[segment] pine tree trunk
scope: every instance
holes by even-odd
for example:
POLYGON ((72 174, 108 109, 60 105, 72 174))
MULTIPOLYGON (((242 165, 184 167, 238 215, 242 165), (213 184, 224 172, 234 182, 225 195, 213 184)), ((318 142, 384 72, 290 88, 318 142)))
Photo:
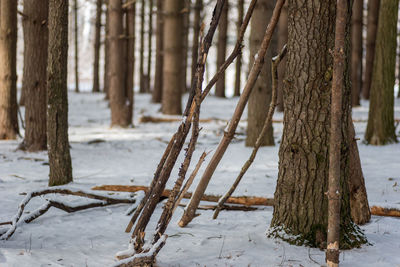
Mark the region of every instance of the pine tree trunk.
POLYGON ((25 103, 25 136, 21 148, 30 151, 47 150, 46 115, 47 103, 46 105, 47 85, 46 74, 48 54, 48 12, 49 4, 48 0, 29 0, 24 2, 24 15, 23 22, 24 44, 24 64, 22 86, 26 94, 25 103))
POLYGON ((49 17, 48 22, 49 36, 49 40, 47 76, 47 127, 48 151, 50 171, 49 178, 49 186, 53 186, 65 184, 72 182, 72 170, 68 136, 68 102, 67 79, 68 43, 68 1, 49 0, 49 17))
MULTIPOLYGON (((241 84, 241 77, 242 57, 242 53, 241 53, 237 56, 236 60, 235 79, 234 97, 235 96, 240 96, 241 84)), ((238 3, 238 13, 237 30, 237 36, 241 35, 240 34, 240 30, 242 23, 244 15, 244 0, 239 0, 238 3)))
POLYGON ((398 14, 398 0, 382 0, 379 13, 379 18, 375 50, 375 55, 372 76, 369 115, 365 138, 368 143, 374 145, 384 145, 390 143, 397 142, 394 123, 394 93, 395 77, 396 55, 397 22, 398 14))
MULTIPOLYGON (((286 2, 282 10, 278 26, 278 49, 280 49, 287 43, 288 37, 288 9, 287 2, 286 2)), ((282 112, 284 111, 283 90, 284 86, 283 82, 284 80, 287 58, 286 56, 281 62, 278 67, 278 94, 277 107, 277 111, 282 112)))
POLYGON ((377 31, 379 15, 380 4, 381 0, 368 0, 368 5, 367 28, 366 52, 365 64, 364 75, 364 81, 362 85, 362 94, 364 99, 369 99, 370 95, 370 91, 374 61, 375 53, 375 48, 377 31))
POLYGON ((164 25, 163 20, 163 0, 157 0, 157 7, 156 30, 156 54, 155 71, 154 88, 152 94, 152 102, 157 103, 161 103, 162 97, 163 66, 163 29, 164 25))
POLYGON ((182 93, 184 93, 188 91, 187 82, 187 66, 189 46, 189 35, 190 17, 191 7, 190 9, 191 1, 189 0, 182 0, 184 1, 183 18, 183 55, 182 66, 181 85, 182 93))
POLYGON ((146 78, 144 72, 144 48, 145 28, 145 6, 146 0, 142 0, 141 3, 140 24, 140 52, 139 73, 139 82, 140 86, 139 91, 140 93, 144 93, 147 91, 146 84, 146 78))
MULTIPOLYGON (((317 9, 311 0, 301 3, 294 0, 290 0, 288 14, 288 59, 285 78, 287 82, 284 86, 284 126, 281 145, 279 152, 279 169, 277 185, 274 197, 274 210, 270 234, 297 244, 305 244, 318 247, 326 247, 327 224, 328 210, 327 187, 329 164, 330 113, 332 67, 333 61, 329 50, 333 50, 336 0, 322 1, 317 9)), ((362 236, 353 235, 355 230, 350 215, 350 203, 348 186, 344 181, 348 180, 349 174, 349 145, 348 119, 350 115, 350 100, 351 96, 347 62, 345 67, 344 88, 342 106, 342 151, 340 160, 341 168, 340 180, 341 208, 340 222, 342 227, 340 244, 342 248, 349 248, 366 241, 362 236)), ((346 33, 346 56, 349 56, 350 38, 349 31, 350 21, 348 20, 346 33)))
POLYGON ((147 76, 146 86, 147 92, 150 92, 151 90, 151 77, 152 57, 152 46, 153 26, 153 0, 149 0, 149 10, 148 33, 148 53, 147 72, 147 76))
POLYGON ((169 37, 164 39, 164 53, 163 76, 163 85, 162 110, 163 114, 182 114, 181 103, 181 88, 182 80, 181 75, 182 75, 183 43, 183 36, 182 32, 183 18, 182 10, 184 7, 184 2, 181 0, 165 0, 164 3, 165 16, 164 25, 164 36, 169 37))
MULTIPOLYGON (((250 95, 248 106, 248 120, 246 142, 246 146, 254 146, 259 135, 263 127, 268 111, 272 96, 271 67, 272 51, 276 51, 276 38, 273 37, 269 48, 265 57, 265 63, 262 68, 261 72, 250 95)), ((276 1, 266 0, 259 0, 256 5, 251 21, 250 44, 250 65, 253 65, 253 63, 262 40, 269 21, 271 17, 276 1)), ((266 134, 261 146, 274 145, 273 128, 271 122, 266 134)))
POLYGON ((363 52, 362 41, 362 34, 363 26, 362 28, 363 14, 363 0, 354 0, 352 11, 351 42, 352 40, 351 65, 351 70, 352 92, 352 106, 355 107, 360 105, 360 98, 362 83, 362 56, 363 52))
POLYGON ((102 0, 97 0, 96 3, 96 13, 95 30, 94 49, 94 53, 93 74, 93 83, 92 92, 100 92, 99 77, 99 68, 100 48, 101 44, 100 39, 101 28, 102 6, 102 0))
POLYGON ((75 52, 74 50, 75 69, 74 67, 75 75, 75 92, 79 92, 80 91, 79 86, 79 58, 78 39, 78 0, 74 0, 74 44, 75 52))
POLYGON ((0 70, 0 140, 5 139, 15 139, 19 131, 17 113, 18 105, 17 107, 16 84, 17 79, 16 66, 16 56, 17 34, 17 0, 1 0, 0 3, 1 12, 0 21, 0 60, 1 58, 0 70))
POLYGON ((201 13, 203 9, 203 0, 196 0, 194 8, 194 13, 193 30, 192 49, 191 54, 192 52, 191 67, 191 84, 192 86, 195 81, 195 77, 197 65, 199 49, 199 40, 201 24, 201 13))
POLYGON ((109 0, 104 0, 106 5, 106 18, 105 31, 104 50, 104 79, 103 83, 105 95, 105 99, 109 101, 109 49, 110 51, 109 44, 109 0))
MULTIPOLYGON (((223 12, 221 15, 218 27, 218 35, 217 58, 217 70, 220 68, 225 61, 226 57, 227 37, 228 23, 228 19, 229 1, 225 1, 223 12)), ((216 83, 215 92, 216 97, 220 97, 224 98, 225 96, 225 73, 222 73, 220 77, 216 83)))

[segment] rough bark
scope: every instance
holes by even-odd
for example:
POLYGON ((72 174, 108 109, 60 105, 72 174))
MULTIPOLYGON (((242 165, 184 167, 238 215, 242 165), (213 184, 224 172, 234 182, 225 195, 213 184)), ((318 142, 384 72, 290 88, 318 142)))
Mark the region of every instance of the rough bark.
POLYGON ((75 67, 74 65, 75 83, 75 92, 79 92, 80 91, 79 86, 79 61, 78 36, 78 0, 74 0, 73 13, 74 11, 74 61, 75 67))
POLYGON ((191 86, 195 81, 195 77, 197 65, 199 48, 199 40, 201 25, 201 14, 203 7, 203 0, 196 0, 194 8, 194 12, 193 31, 192 48, 191 55, 192 53, 191 66, 191 86))
POLYGON ((183 32, 182 34, 183 15, 182 10, 184 6, 184 2, 180 0, 166 0, 164 3, 164 8, 165 12, 164 17, 164 35, 169 37, 164 39, 164 51, 163 74, 163 86, 162 109, 163 114, 182 114, 181 101, 182 70, 183 50, 183 32))
POLYGON ((24 3, 23 31, 24 35, 24 64, 22 86, 26 94, 25 105, 25 136, 20 148, 31 151, 47 150, 46 118, 46 110, 47 106, 46 101, 47 90, 46 75, 48 52, 48 12, 49 4, 48 0, 25 0, 24 3))
MULTIPOLYGON (((271 69, 271 59, 277 45, 275 36, 273 36, 268 50, 265 56, 265 61, 269 63, 263 65, 261 72, 251 93, 248 104, 248 120, 245 145, 253 147, 263 127, 265 119, 267 115, 272 96, 271 69)), ((258 0, 254 13, 251 19, 250 48, 250 65, 253 65, 256 56, 261 43, 270 18, 271 18, 274 7, 276 1, 266 0, 258 0)), ((274 141, 272 121, 271 121, 261 143, 261 146, 274 146, 274 141)))
POLYGON ((351 51, 351 71, 352 93, 352 106, 354 107, 360 105, 360 97, 362 85, 362 62, 363 46, 362 33, 363 27, 362 23, 363 19, 363 0, 354 0, 353 4, 352 13, 351 39, 352 50, 351 51))
POLYGON ((156 29, 156 52, 155 71, 154 86, 152 94, 152 102, 157 103, 161 103, 162 97, 162 85, 163 75, 162 77, 163 71, 163 29, 163 0, 157 0, 157 6, 156 29))
POLYGON ((95 28, 94 49, 94 53, 93 74, 93 81, 92 92, 100 92, 99 77, 99 68, 100 48, 101 44, 100 39, 101 28, 102 6, 103 0, 97 0, 96 3, 96 11, 95 28))
POLYGON ((365 135, 365 139, 369 144, 376 145, 384 145, 390 143, 397 142, 394 123, 394 94, 395 76, 396 54, 397 21, 398 15, 398 0, 382 0, 379 13, 379 18, 375 50, 375 54, 370 92, 370 104, 367 128, 365 135))
POLYGON ((106 4, 106 18, 105 31, 104 50, 104 71, 103 84, 104 88, 103 88, 105 95, 105 99, 108 100, 109 98, 109 49, 110 51, 109 44, 109 0, 104 0, 106 4))
MULTIPOLYGON (((328 220, 328 200, 326 194, 328 187, 330 122, 330 111, 332 68, 332 57, 328 51, 333 49, 334 44, 336 0, 318 1, 309 0, 305 2, 290 0, 288 14, 288 54, 284 90, 284 126, 281 145, 279 152, 279 169, 277 185, 274 197, 274 209, 273 218, 271 223, 270 236, 275 236, 294 244, 303 244, 319 247, 326 247, 326 240, 328 220)), ((349 178, 349 151, 348 122, 350 111, 350 86, 348 74, 349 68, 347 61, 344 76, 344 85, 342 107, 342 122, 341 127, 342 141, 340 162, 341 166, 340 181, 341 206, 340 225, 341 223, 340 244, 341 248, 348 248, 360 245, 365 240, 351 220, 350 215, 349 190, 346 182, 349 178)), ((349 31, 350 21, 348 19, 346 33, 346 58, 349 52, 350 36, 349 31)))
MULTIPOLYGON (((240 96, 241 81, 241 77, 242 57, 242 53, 240 53, 237 58, 236 61, 235 77, 235 81, 234 96, 240 96)), ((241 25, 243 21, 244 11, 244 0, 239 0, 238 3, 238 11, 237 30, 237 35, 239 38, 240 33, 241 25)))
POLYGON ((139 72, 139 86, 140 84, 139 92, 144 94, 147 90, 146 85, 146 78, 144 72, 144 49, 145 29, 145 12, 146 0, 142 0, 141 2, 140 23, 140 50, 139 55, 140 53, 139 72))
POLYGON ((13 0, 2 0, 0 3, 1 14, 0 19, 0 60, 1 58, 0 70, 0 139, 15 139, 19 132, 17 113, 18 105, 17 107, 16 84, 17 79, 16 66, 16 56, 17 34, 17 1, 13 0))
MULTIPOLYGON (((221 15, 220 21, 218 26, 217 59, 217 69, 218 69, 224 64, 226 57, 227 38, 228 22, 228 17, 229 3, 230 2, 226 1, 224 7, 223 12, 221 15)), ((215 92, 215 96, 224 98, 225 96, 225 73, 222 73, 220 77, 216 83, 215 92)))
MULTIPOLYGON (((287 2, 286 2, 282 10, 278 26, 278 39, 277 43, 279 48, 286 44, 287 43, 288 35, 288 16, 287 14, 288 10, 287 2)), ((279 77, 278 86, 278 94, 277 107, 277 111, 282 112, 284 111, 283 90, 284 85, 283 83, 285 74, 286 64, 286 56, 282 61, 282 62, 278 67, 278 79, 279 77)))
POLYGON ((374 61, 375 53, 375 49, 377 30, 378 25, 379 13, 380 4, 381 0, 368 0, 367 28, 366 51, 365 65, 364 72, 364 81, 362 85, 362 94, 364 99, 369 99, 370 95, 370 91, 374 61))
POLYGON ((148 26, 148 38, 147 36, 148 42, 148 46, 147 51, 148 49, 147 67, 147 71, 146 78, 147 78, 146 85, 147 92, 151 92, 151 81, 152 57, 152 46, 153 26, 153 0, 148 0, 149 5, 148 9, 149 9, 148 19, 149 17, 148 26))
POLYGON ((50 171, 49 178, 49 186, 61 185, 72 182, 72 170, 68 136, 68 103, 67 80, 68 40, 68 1, 49 0, 49 43, 48 56, 47 79, 47 127, 48 151, 50 171))

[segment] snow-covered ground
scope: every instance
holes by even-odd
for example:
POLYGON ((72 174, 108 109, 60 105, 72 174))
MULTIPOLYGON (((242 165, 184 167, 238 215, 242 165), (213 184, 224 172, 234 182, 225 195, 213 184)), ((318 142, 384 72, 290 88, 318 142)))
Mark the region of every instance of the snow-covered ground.
MULTIPOLYGON (((148 185, 167 142, 179 123, 141 124, 137 120, 142 114, 158 116, 159 105, 150 104, 149 95, 136 95, 135 118, 135 127, 130 129, 109 128, 110 114, 102 94, 76 93, 69 92, 69 128, 74 179, 73 187, 88 189, 95 185, 108 184, 123 184, 148 185), (104 141, 92 143, 96 139, 104 141)), ((176 224, 184 209, 178 208, 167 231, 169 238, 156 259, 159 266, 324 266, 324 252, 318 249, 293 246, 281 241, 267 238, 264 232, 268 229, 272 216, 272 206, 260 210, 248 212, 238 211, 222 211, 217 220, 212 220, 212 211, 199 211, 202 216, 196 217, 187 228, 179 228, 176 224)), ((53 209, 31 223, 22 225, 8 241, 0 241, 0 266, 111 266, 115 261, 114 254, 127 248, 130 236, 124 231, 130 217, 124 214, 129 205, 120 205, 92 209, 69 214, 53 209)), ((24 197, 21 193, 46 187, 48 178, 47 153, 28 153, 16 150, 21 140, 13 141, 0 141, 0 222, 9 221, 16 212, 19 203, 24 197)), ((376 203, 400 206, 400 143, 377 148, 358 142, 370 204, 376 203)), ((362 227, 371 245, 349 251, 343 251, 340 259, 343 266, 400 266, 400 219, 373 216, 370 223, 362 227)), ((278 169, 278 147, 282 131, 282 124, 273 124, 276 146, 261 148, 254 163, 247 173, 235 194, 273 197, 278 169)), ((246 122, 242 121, 239 126, 238 133, 219 166, 206 193, 221 194, 227 190, 251 152, 244 144, 246 122)), ((215 150, 226 125, 222 120, 204 124, 194 158, 194 164, 203 151, 215 150)), ((238 98, 223 100, 209 96, 202 108, 201 118, 229 119, 238 98)), ((368 102, 363 102, 362 107, 354 109, 354 119, 368 119, 368 102)), ((160 203, 147 230, 149 237, 162 210, 160 203)), ((39 197, 28 205, 27 210, 33 210, 44 203, 44 199, 39 197)), ((366 123, 356 123, 357 136, 363 139, 366 123)), ((396 118, 400 118, 400 101, 396 100, 396 118)), ((171 187, 177 172, 175 168, 167 187, 171 187)), ((208 157, 198 175, 195 186, 211 155, 208 157)), ((64 197, 67 201, 77 202, 76 197, 64 197)), ((281 118, 283 114, 276 114, 275 119, 281 118)))

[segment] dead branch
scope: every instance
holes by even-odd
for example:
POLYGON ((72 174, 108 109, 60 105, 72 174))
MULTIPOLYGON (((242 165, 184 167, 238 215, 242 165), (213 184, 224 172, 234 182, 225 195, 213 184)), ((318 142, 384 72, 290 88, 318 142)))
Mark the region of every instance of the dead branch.
POLYGON ((388 208, 377 206, 372 206, 371 209, 371 214, 374 215, 379 216, 396 217, 400 217, 400 209, 392 208, 388 208))
MULTIPOLYGON (((249 206, 239 205, 234 205, 236 206, 230 205, 222 205, 221 208, 221 210, 234 211, 252 211, 259 210, 259 208, 249 206)), ((217 205, 199 205, 198 208, 200 210, 214 210, 219 206, 217 205)), ((183 204, 179 204, 178 206, 184 207, 187 205, 183 204)))
POLYGON ((281 51, 278 56, 274 57, 271 64, 272 80, 272 97, 269 108, 268 113, 266 118, 262 129, 257 139, 253 150, 249 158, 245 163, 242 168, 239 174, 231 187, 228 191, 219 201, 214 213, 213 218, 215 220, 218 216, 219 212, 227 199, 229 198, 236 189, 244 175, 247 171, 253 162, 262 143, 265 135, 269 129, 271 124, 272 118, 276 107, 277 97, 278 77, 278 73, 277 69, 280 62, 286 54, 287 50, 285 45, 281 51))

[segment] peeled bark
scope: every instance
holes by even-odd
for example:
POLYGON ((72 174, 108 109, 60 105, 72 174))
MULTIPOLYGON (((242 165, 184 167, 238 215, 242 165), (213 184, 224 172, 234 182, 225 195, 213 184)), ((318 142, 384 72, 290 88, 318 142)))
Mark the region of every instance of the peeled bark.
POLYGON ((18 105, 17 107, 16 84, 17 79, 16 66, 16 56, 17 34, 17 0, 1 0, 0 5, 1 12, 0 21, 0 60, 1 58, 0 70, 0 140, 5 139, 15 139, 19 132, 17 113, 18 105))
POLYGON ((99 77, 99 68, 100 48, 101 44, 100 39, 101 28, 102 6, 103 1, 101 0, 97 0, 96 3, 96 15, 95 28, 94 49, 94 53, 93 74, 93 81, 92 92, 100 92, 99 77))
POLYGON ((165 19, 164 22, 164 35, 169 37, 164 39, 164 51, 163 74, 163 87, 162 110, 163 114, 182 114, 181 101, 182 70, 183 48, 183 36, 182 32, 183 18, 182 10, 184 6, 184 2, 181 0, 164 0, 165 19))
POLYGON ((79 92, 79 58, 78 39, 78 0, 74 0, 74 10, 73 8, 74 14, 74 60, 75 68, 74 66, 75 80, 75 92, 79 92))
MULTIPOLYGON (((217 69, 218 69, 222 66, 225 61, 226 57, 227 36, 228 24, 228 17, 229 3, 227 0, 224 5, 223 13, 221 15, 220 21, 218 27, 218 35, 217 58, 217 69)), ((220 97, 224 98, 225 96, 225 73, 222 73, 219 79, 216 84, 215 91, 215 96, 220 97)))
POLYGON ((197 65, 199 49, 199 40, 201 24, 201 14, 203 7, 203 0, 196 0, 194 8, 194 13, 193 30, 192 49, 191 54, 192 52, 191 67, 191 86, 195 81, 195 77, 197 65))
MULTIPOLYGON (((285 7, 283 7, 278 26, 278 47, 279 49, 284 46, 287 42, 288 36, 288 7, 286 2, 284 6, 285 7)), ((285 74, 286 64, 287 58, 286 60, 286 56, 282 61, 280 65, 278 67, 278 79, 279 77, 278 86, 278 94, 277 111, 282 112, 284 111, 283 100, 283 94, 284 82, 283 84, 285 74)))
POLYGON ((47 85, 46 75, 48 52, 48 12, 49 4, 48 0, 25 0, 24 3, 23 31, 24 35, 24 65, 22 86, 26 94, 25 103, 25 136, 21 148, 30 151, 38 151, 47 149, 46 114, 47 103, 46 105, 47 85))
POLYGON ((162 97, 162 85, 163 75, 162 77, 163 71, 163 34, 163 0, 157 0, 157 7, 156 30, 156 56, 155 69, 154 88, 152 94, 152 102, 157 103, 161 103, 162 97))
MULTIPOLYGON (((240 96, 241 82, 241 77, 242 57, 242 53, 240 53, 237 58, 236 61, 235 77, 235 81, 234 96, 240 96)), ((238 12, 237 31, 237 35, 239 38, 241 26, 243 20, 244 12, 244 0, 239 0, 238 3, 238 12)))
POLYGON ((49 40, 47 78, 47 127, 48 151, 50 171, 49 178, 49 186, 53 186, 65 184, 72 182, 72 170, 68 136, 68 102, 67 79, 68 45, 68 1, 49 0, 49 19, 48 23, 49 27, 49 40))
POLYGON ((398 15, 398 0, 382 0, 379 13, 379 20, 377 32, 377 40, 375 48, 375 54, 372 78, 370 104, 367 128, 365 134, 365 138, 368 143, 374 145, 384 145, 390 143, 397 142, 395 131, 394 118, 394 94, 395 76, 396 54, 397 21, 398 15))

